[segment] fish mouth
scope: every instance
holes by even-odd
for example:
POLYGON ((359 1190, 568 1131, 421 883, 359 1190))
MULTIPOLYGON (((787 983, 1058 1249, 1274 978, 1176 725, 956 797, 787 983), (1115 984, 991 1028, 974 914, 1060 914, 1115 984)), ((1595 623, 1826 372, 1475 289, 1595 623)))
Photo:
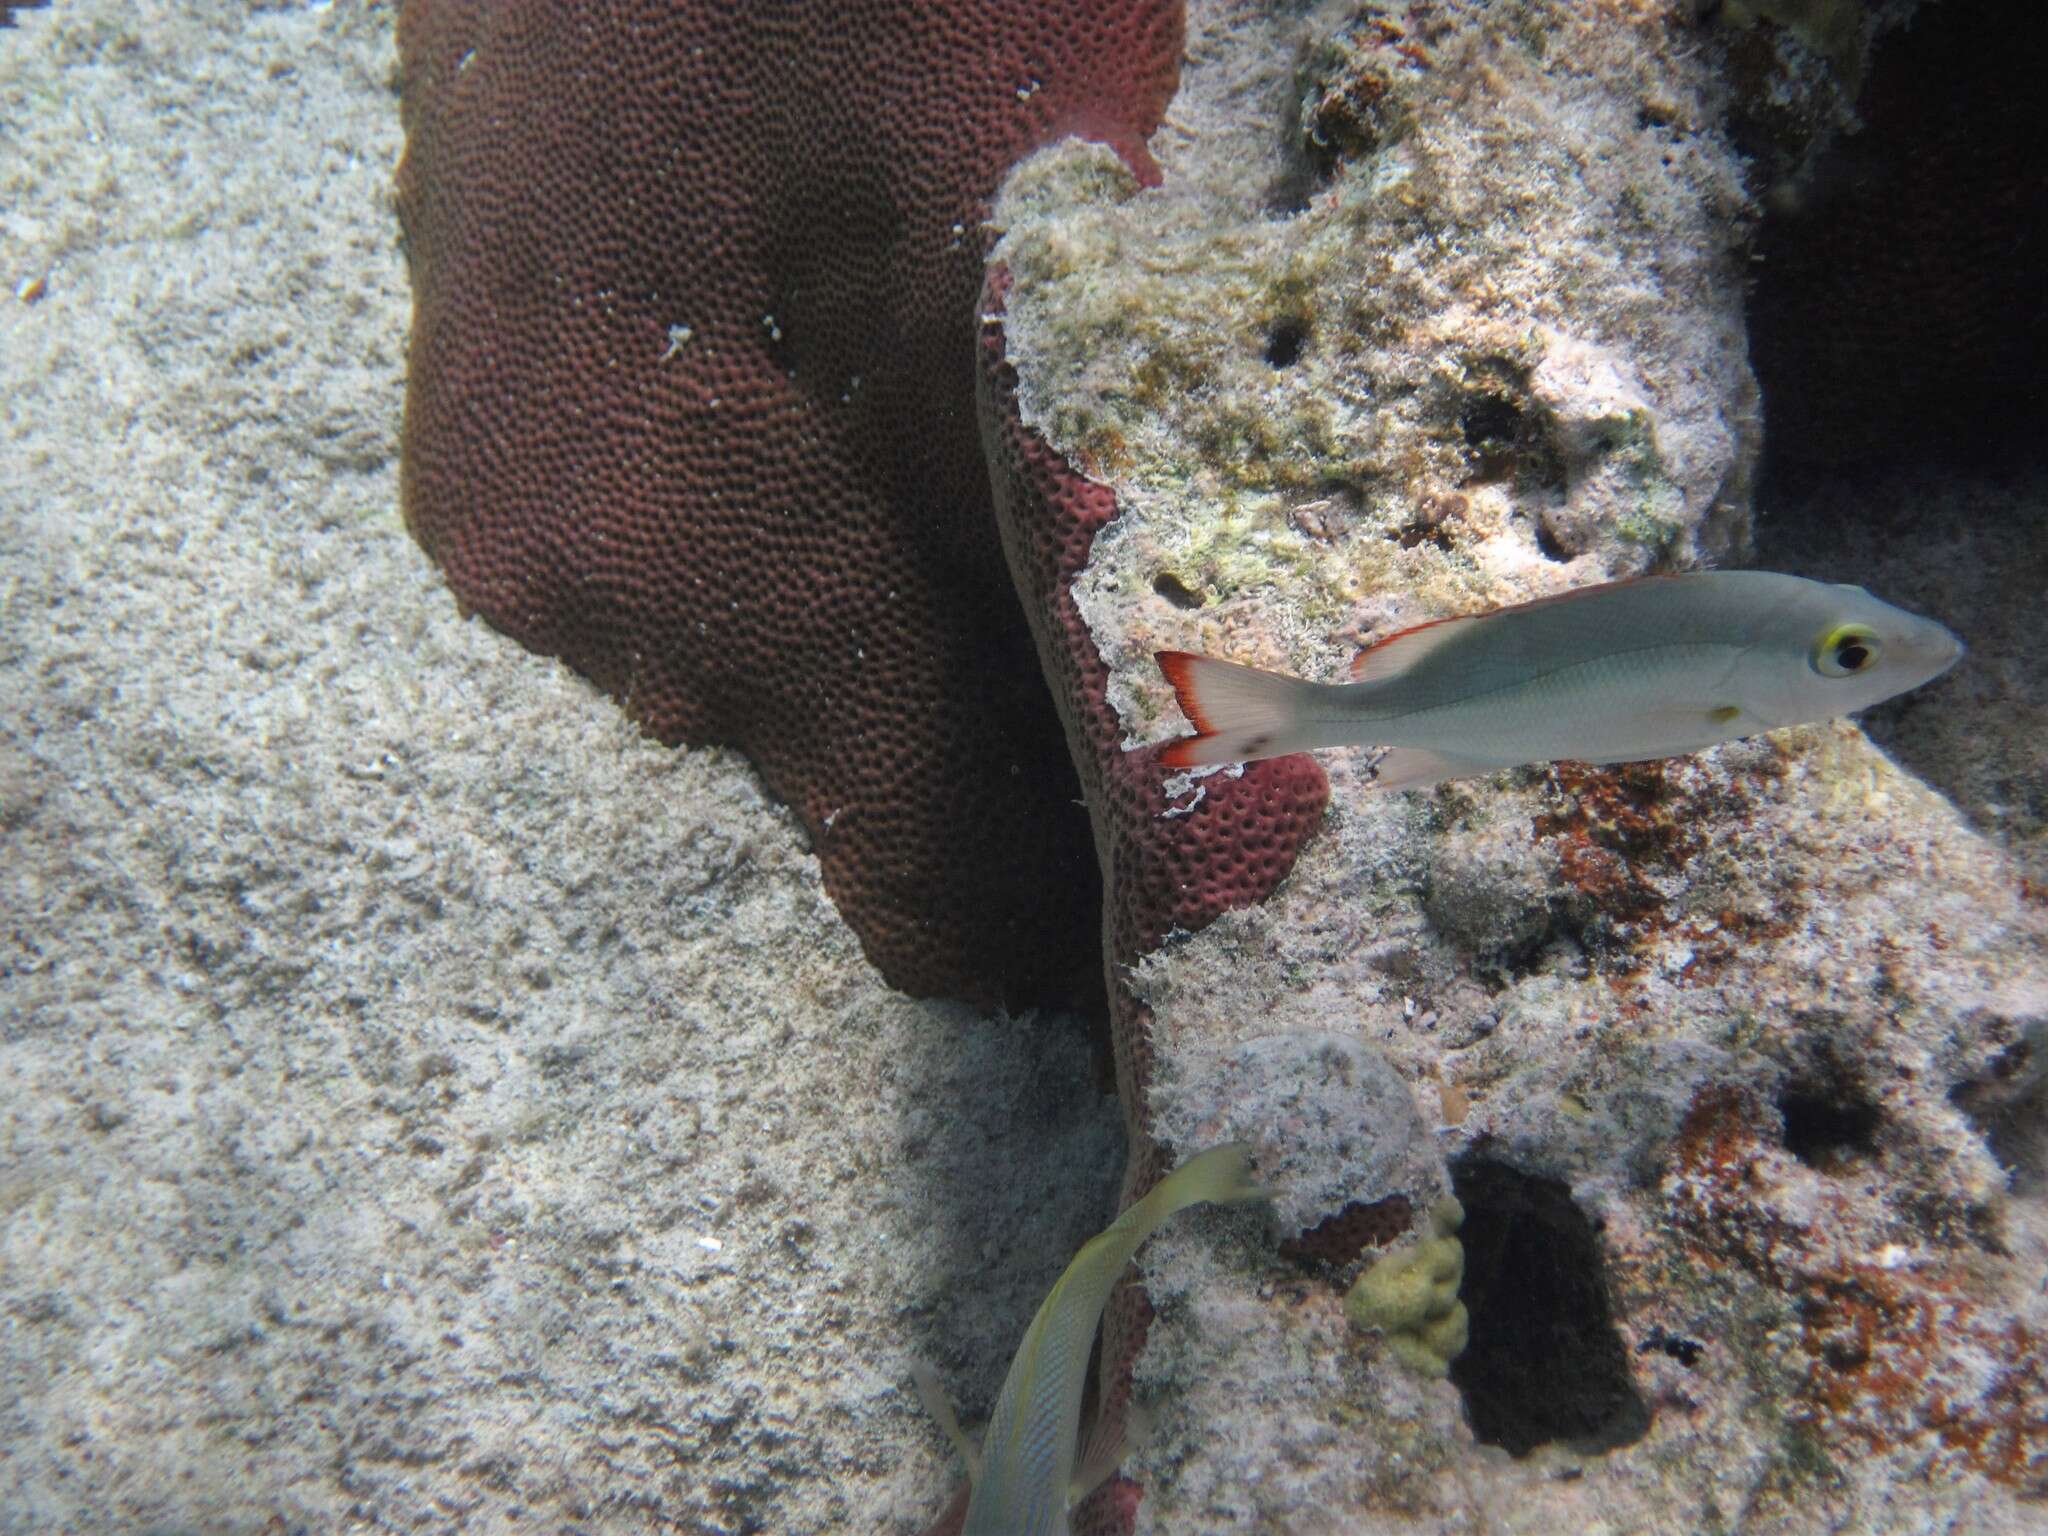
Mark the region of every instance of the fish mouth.
POLYGON ((1945 673, 1957 664, 1966 653, 1966 647, 1959 637, 1945 627, 1936 626, 1936 634, 1931 645, 1927 647, 1928 662, 1932 669, 1929 675, 1930 680, 1945 673))

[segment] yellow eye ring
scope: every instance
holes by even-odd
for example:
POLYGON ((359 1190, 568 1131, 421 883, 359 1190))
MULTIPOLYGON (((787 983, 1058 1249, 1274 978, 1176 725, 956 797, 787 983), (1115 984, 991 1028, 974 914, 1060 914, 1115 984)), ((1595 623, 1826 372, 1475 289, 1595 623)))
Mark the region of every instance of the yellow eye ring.
POLYGON ((1821 636, 1813 649, 1811 661, 1814 670, 1828 677, 1846 677, 1866 671, 1877 661, 1880 651, 1880 642, 1875 632, 1866 625, 1850 623, 1834 627, 1821 636))

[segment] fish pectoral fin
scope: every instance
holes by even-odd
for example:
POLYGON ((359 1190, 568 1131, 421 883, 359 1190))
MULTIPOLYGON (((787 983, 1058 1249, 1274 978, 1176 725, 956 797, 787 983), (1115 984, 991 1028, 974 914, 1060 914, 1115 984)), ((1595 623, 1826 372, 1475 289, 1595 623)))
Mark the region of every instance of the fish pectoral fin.
POLYGON ((1421 748, 1396 748, 1387 752, 1378 763, 1373 788, 1382 790, 1420 788, 1448 780, 1485 775, 1499 770, 1501 765, 1457 757, 1421 748))
POLYGON ((1142 1449, 1149 1439, 1152 1427, 1152 1416, 1133 1401, 1126 1404, 1121 1433, 1104 1441, 1099 1424, 1096 1438, 1083 1461, 1076 1469, 1069 1485, 1069 1508, 1077 1505, 1098 1487, 1113 1477, 1128 1456, 1142 1449))
POLYGON ((971 1482, 980 1480, 980 1453, 974 1442, 961 1427, 948 1397, 934 1369, 921 1359, 912 1356, 907 1363, 920 1402, 964 1461, 971 1482))

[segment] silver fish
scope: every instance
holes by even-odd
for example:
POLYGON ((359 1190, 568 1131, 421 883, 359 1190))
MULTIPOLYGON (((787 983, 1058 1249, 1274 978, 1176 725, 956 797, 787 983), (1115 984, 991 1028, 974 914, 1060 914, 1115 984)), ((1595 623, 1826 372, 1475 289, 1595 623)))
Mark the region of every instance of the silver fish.
POLYGON ((1771 729, 1849 714, 1928 682, 1954 666, 1964 647, 1946 627, 1885 603, 1860 588, 1776 573, 1741 571, 1638 578, 1418 626, 1384 639, 1356 657, 1348 684, 1320 684, 1183 652, 1161 652, 1156 658, 1199 734, 1166 745, 1158 761, 1175 768, 1253 760, 1337 746, 1366 745, 1392 748, 1378 766, 1378 787, 1416 787, 1524 764, 1563 760, 1612 763, 1671 757, 1771 729))

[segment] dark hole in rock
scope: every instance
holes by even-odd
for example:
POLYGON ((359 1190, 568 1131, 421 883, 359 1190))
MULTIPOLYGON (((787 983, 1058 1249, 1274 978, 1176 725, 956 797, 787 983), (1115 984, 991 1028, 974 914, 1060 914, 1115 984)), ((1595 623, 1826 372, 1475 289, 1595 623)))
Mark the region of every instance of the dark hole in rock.
POLYGON ((1539 516, 1536 522, 1535 536, 1539 552, 1547 559, 1560 562, 1567 561, 1573 558, 1573 553, 1563 545, 1547 522, 1539 516))
POLYGON ((1469 1155, 1453 1167, 1454 1189, 1466 1212, 1460 1236, 1466 1254, 1461 1295, 1470 1317, 1470 1343, 1449 1369, 1476 1437, 1519 1456, 1552 1441, 1589 1454, 1632 1443, 1647 1433, 1652 1417, 1633 1380, 1626 1346, 1614 1324, 1597 1234, 1562 1181, 1531 1176, 1490 1158, 1469 1155))
POLYGON ((1858 1159, 1875 1152, 1875 1134, 1882 1115, 1877 1105, 1853 1090, 1831 1085, 1793 1084, 1782 1093, 1776 1103, 1784 1123, 1784 1144, 1801 1162, 1827 1173, 1841 1173, 1858 1159))
POLYGON ((2048 1053, 2024 1038, 2003 1051, 1980 1076, 1955 1087, 1949 1097, 1984 1137, 1994 1155, 2010 1174, 2013 1194, 2024 1197, 2048 1194, 2048 1053))
POLYGON ((1460 423, 1467 445, 1483 458, 1510 454, 1521 433, 1522 411, 1513 400, 1494 394, 1482 394, 1469 399, 1461 412, 1460 423))
POLYGON ((1483 359, 1472 366, 1472 381, 1458 409, 1458 425, 1464 441, 1469 480, 1476 483, 1508 481, 1531 487, 1561 489, 1566 482, 1564 461, 1545 429, 1545 417, 1527 408, 1524 393, 1527 383, 1522 371, 1499 359, 1483 359))
POLYGON ((1152 584, 1154 592, 1177 608, 1188 610, 1200 608, 1204 603, 1201 594, 1189 589, 1179 578, 1169 571, 1162 571, 1155 576, 1152 584))
POLYGON ((1264 353, 1265 360, 1276 369, 1290 367, 1300 359, 1309 333, 1305 324, 1297 320, 1285 320, 1276 324, 1269 333, 1264 353))

